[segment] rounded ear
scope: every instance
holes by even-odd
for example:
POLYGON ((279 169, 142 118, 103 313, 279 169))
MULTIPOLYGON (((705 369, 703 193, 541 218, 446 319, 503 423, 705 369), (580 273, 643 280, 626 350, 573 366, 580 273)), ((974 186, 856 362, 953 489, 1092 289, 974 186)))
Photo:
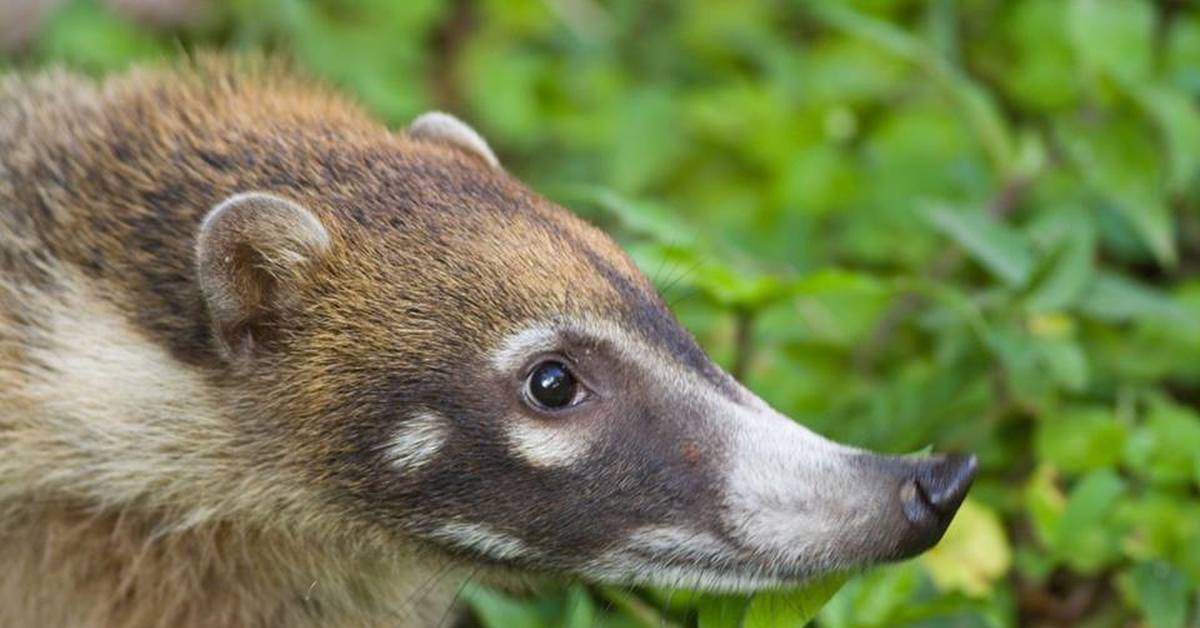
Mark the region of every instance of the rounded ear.
POLYGON ((197 278, 217 339, 227 356, 247 355, 269 335, 275 317, 294 299, 297 285, 305 279, 305 272, 313 262, 323 257, 329 248, 330 238, 326 229, 313 213, 298 204, 269 194, 253 192, 234 195, 213 208, 201 224, 196 246, 197 278))
POLYGON ((499 168, 500 164, 497 158, 481 135, 468 125, 454 116, 443 112, 431 111, 418 116, 407 129, 407 136, 450 145, 474 155, 480 158, 491 167, 499 168))

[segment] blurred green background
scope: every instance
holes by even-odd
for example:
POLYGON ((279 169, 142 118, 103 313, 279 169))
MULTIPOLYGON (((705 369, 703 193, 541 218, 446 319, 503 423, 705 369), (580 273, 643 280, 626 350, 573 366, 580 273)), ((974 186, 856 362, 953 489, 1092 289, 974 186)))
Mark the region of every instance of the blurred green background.
MULTIPOLYGON (((715 358, 778 408, 832 438, 883 451, 967 450, 979 453, 983 474, 943 544, 922 558, 854 576, 815 618, 818 626, 1200 626, 1200 61, 1200 11, 1184 0, 865 0, 860 2, 575 0, 453 1, 149 0, 9 1, 0 16, 0 67, 12 69, 63 63, 98 74, 208 48, 274 51, 349 93, 395 128, 429 107, 456 112, 489 139, 510 171, 613 233, 664 290, 667 300, 715 358)), ((820 607, 821 591, 745 598, 599 588, 566 582, 527 594, 467 588, 474 621, 488 627, 791 625, 820 607)))

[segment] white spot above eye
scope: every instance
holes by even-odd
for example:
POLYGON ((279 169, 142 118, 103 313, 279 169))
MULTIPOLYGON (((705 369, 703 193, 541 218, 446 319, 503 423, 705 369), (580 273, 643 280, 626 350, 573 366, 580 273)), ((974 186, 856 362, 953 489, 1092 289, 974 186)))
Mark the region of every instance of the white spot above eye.
POLYGON ((445 418, 433 412, 423 412, 406 420, 395 433, 386 450, 389 462, 396 467, 405 471, 414 471, 431 461, 441 449, 447 439, 447 423, 445 418))
POLYGON ((500 373, 508 373, 519 367, 524 360, 536 353, 553 350, 556 346, 558 333, 553 326, 533 326, 522 330, 509 336, 492 356, 492 364, 500 373))
POLYGON ((534 553, 522 540, 509 534, 496 531, 485 525, 473 523, 449 523, 441 526, 433 534, 434 538, 453 546, 474 551, 498 560, 509 560, 534 553))

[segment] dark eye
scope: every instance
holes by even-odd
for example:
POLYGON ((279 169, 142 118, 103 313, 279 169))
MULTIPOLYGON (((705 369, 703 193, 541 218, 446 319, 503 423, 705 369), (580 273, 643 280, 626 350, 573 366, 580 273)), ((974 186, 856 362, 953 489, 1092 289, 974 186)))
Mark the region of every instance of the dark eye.
POLYGON ((549 361, 539 364, 530 374, 527 385, 528 396, 538 405, 547 409, 560 409, 572 404, 576 399, 579 392, 579 385, 576 379, 564 364, 556 361, 549 361))

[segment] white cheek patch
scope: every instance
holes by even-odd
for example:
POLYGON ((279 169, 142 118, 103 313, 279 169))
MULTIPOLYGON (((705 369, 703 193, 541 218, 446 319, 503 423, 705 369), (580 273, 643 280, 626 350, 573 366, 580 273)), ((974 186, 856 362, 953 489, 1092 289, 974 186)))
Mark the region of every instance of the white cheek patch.
POLYGON ((452 546, 473 551, 498 560, 508 560, 531 555, 535 553, 524 541, 512 535, 496 531, 485 525, 472 523, 450 523, 440 526, 433 534, 434 538, 452 546))
POLYGON ((570 466, 582 461, 591 449, 595 435, 588 431, 568 425, 545 422, 522 416, 509 417, 503 428, 508 447, 514 456, 536 467, 561 467, 570 466))
POLYGON ((423 412, 408 419, 393 436, 392 441, 386 446, 386 454, 390 464, 405 472, 417 470, 435 458, 446 442, 448 427, 446 418, 433 412, 423 412))

